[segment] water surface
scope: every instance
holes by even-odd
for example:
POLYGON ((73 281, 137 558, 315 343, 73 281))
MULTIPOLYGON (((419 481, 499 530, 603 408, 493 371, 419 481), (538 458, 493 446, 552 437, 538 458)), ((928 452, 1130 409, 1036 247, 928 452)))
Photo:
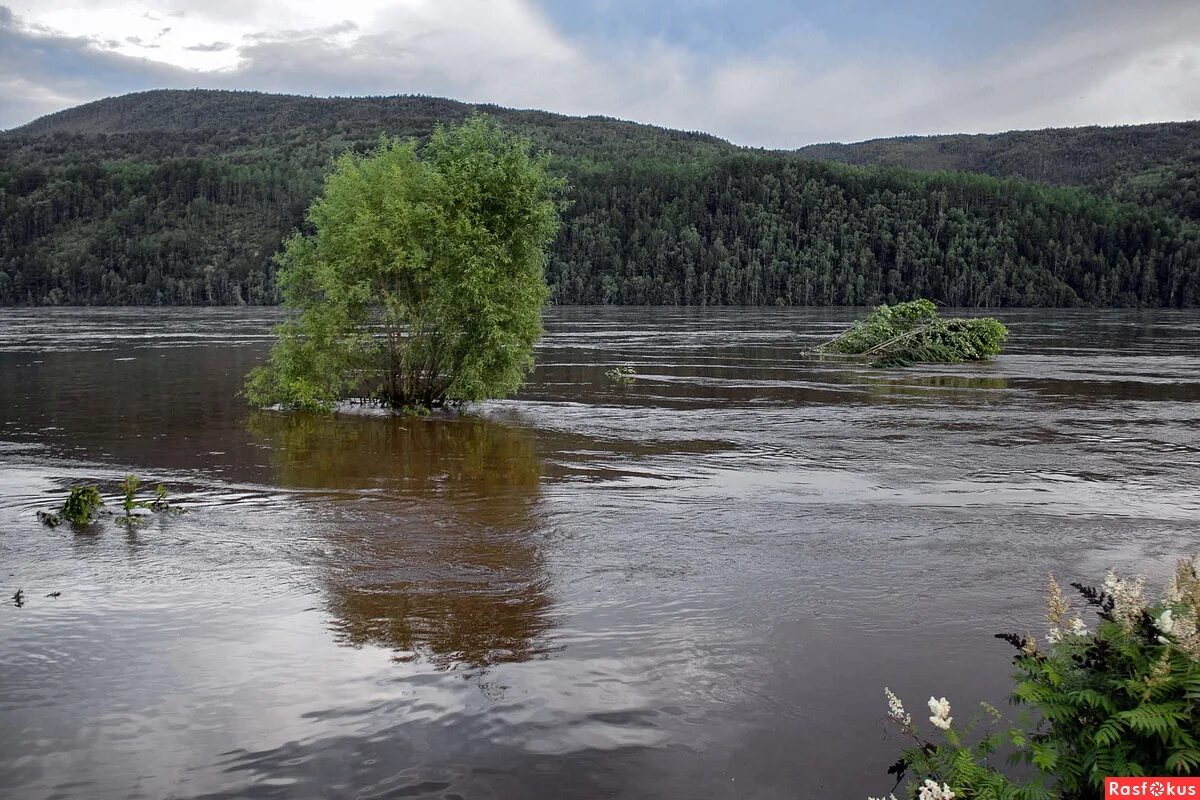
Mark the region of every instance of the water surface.
POLYGON ((554 309, 536 370, 522 395, 452 418, 415 419, 363 414, 328 418, 250 411, 234 396, 244 372, 262 360, 276 313, 258 310, 0 310, 0 597, 23 587, 27 602, 0 606, 0 795, 15 797, 460 797, 797 798, 884 795, 899 742, 885 737, 883 684, 920 710, 929 694, 948 695, 964 720, 979 698, 1003 704, 1009 653, 994 631, 1038 629, 1040 587, 1046 572, 1092 581, 1110 565, 1164 575, 1177 555, 1200 548, 1200 313, 1003 311, 1012 345, 994 363, 885 371, 805 357, 804 348, 843 329, 855 310, 554 309), (127 531, 106 520, 82 532, 40 527, 34 512, 58 503, 69 485, 94 481, 109 496, 127 471, 167 485, 189 512, 127 531), (605 382, 604 370, 630 362, 640 377, 627 388, 605 382))

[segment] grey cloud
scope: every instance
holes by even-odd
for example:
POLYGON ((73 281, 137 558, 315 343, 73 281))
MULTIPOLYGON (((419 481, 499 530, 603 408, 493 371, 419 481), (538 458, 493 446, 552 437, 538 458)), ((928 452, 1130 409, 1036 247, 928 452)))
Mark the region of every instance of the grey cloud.
POLYGON ((187 87, 195 84, 195 78, 188 72, 147 60, 128 57, 100 50, 91 39, 51 35, 22 28, 7 8, 0 7, 0 128, 14 127, 51 112, 106 96, 157 87, 187 87))
POLYGON ((359 26, 351 20, 345 20, 334 25, 308 29, 286 29, 278 31, 263 31, 246 35, 243 39, 251 43, 268 42, 285 44, 292 43, 308 43, 312 41, 358 30, 359 26))
POLYGON ((200 52, 220 52, 230 49, 233 45, 229 43, 219 41, 206 44, 199 44, 185 47, 186 50, 200 52))

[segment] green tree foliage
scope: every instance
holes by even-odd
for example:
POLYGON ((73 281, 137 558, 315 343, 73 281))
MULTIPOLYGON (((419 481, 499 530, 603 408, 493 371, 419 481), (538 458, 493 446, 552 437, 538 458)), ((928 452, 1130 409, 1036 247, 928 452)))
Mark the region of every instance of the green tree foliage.
POLYGON ((96 513, 103 505, 103 500, 95 486, 77 486, 71 488, 68 498, 58 512, 37 512, 38 519, 50 527, 56 527, 64 520, 76 526, 82 526, 90 524, 95 517, 96 513))
MULTIPOLYGON (((737 305, 873 305, 929 297, 956 306, 1200 306, 1200 247, 1196 124, 1025 133, 960 143, 911 138, 900 143, 925 155, 906 160, 888 151, 863 163, 986 172, 1013 180, 959 172, 924 173, 884 166, 857 167, 735 147, 714 137, 610 120, 491 108, 493 116, 555 154, 551 167, 569 177, 571 205, 551 252, 548 275, 554 303, 737 305)), ((384 135, 426 137, 438 121, 461 122, 473 107, 434 98, 301 98, 244 92, 162 91, 113 98, 55 114, 0 137, 0 304, 273 304, 281 298, 271 257, 280 240, 299 227, 332 159, 347 151, 365 153, 384 135)), ((807 149, 800 156, 830 157, 807 149)))
POLYGON ((998 354, 1008 333, 1007 328, 995 318, 942 318, 931 301, 923 299, 894 305, 881 305, 865 318, 856 322, 849 330, 818 348, 822 352, 868 357, 874 366, 904 366, 916 363, 950 363, 988 359, 998 354))
POLYGON ((285 305, 296 308, 299 315, 282 326, 268 366, 251 373, 245 395, 256 404, 323 409, 346 397, 367 398, 395 407, 427 408, 509 394, 517 389, 532 364, 532 348, 541 334, 541 312, 549 293, 544 276, 547 248, 558 228, 561 179, 551 176, 545 157, 532 154, 530 141, 505 133, 494 121, 479 115, 456 127, 437 128, 423 149, 414 141, 387 140, 366 155, 343 154, 307 215, 313 234, 294 233, 278 260, 285 305))

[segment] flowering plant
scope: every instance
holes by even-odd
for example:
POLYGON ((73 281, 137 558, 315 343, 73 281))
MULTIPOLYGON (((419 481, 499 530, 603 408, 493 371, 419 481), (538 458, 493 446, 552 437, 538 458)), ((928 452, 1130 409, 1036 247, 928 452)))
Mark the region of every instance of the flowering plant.
POLYGON ((908 796, 923 800, 951 800, 955 798, 1019 798, 1026 800, 1103 796, 1103 779, 1108 776, 1200 774, 1200 561, 1182 560, 1159 602, 1148 602, 1142 578, 1124 580, 1110 570, 1102 588, 1073 584, 1096 615, 1094 631, 1072 607, 1052 575, 1049 579, 1046 599, 1048 629, 1043 650, 1031 635, 999 634, 1018 649, 1012 702, 1024 710, 1020 721, 997 731, 1004 716, 992 706, 981 704, 991 724, 973 745, 965 744, 976 726, 954 727, 947 698, 929 698, 930 722, 940 730, 940 743, 923 738, 899 699, 885 687, 890 721, 915 742, 891 770, 899 784, 909 772, 920 782, 908 785, 908 796), (1004 748, 1010 765, 1025 765, 1016 778, 1005 774, 991 759, 1004 748))

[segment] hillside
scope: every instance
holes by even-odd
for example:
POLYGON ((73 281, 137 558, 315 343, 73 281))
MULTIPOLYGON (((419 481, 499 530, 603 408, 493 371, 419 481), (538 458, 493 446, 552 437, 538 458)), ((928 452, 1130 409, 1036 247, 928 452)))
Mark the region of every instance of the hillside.
POLYGON ((366 149, 382 135, 423 136, 438 122, 456 120, 481 109, 545 147, 571 182, 570 203, 548 272, 556 303, 865 304, 927 295, 952 305, 1200 305, 1200 238, 1196 224, 1153 191, 1144 197, 1113 187, 1155 184, 1145 176, 1157 170, 1178 174, 1196 148, 1194 124, 1091 130, 1089 147, 1105 155, 1083 164, 1073 146, 1037 137, 1065 132, 1030 132, 1021 143, 930 143, 923 139, 840 145, 783 154, 740 149, 714 137, 597 117, 580 118, 467 104, 429 97, 323 98, 196 90, 148 92, 104 100, 60 112, 0 135, 0 303, 262 304, 276 301, 271 258, 285 233, 298 226, 331 158, 347 148, 366 149), (899 152, 921 169, 966 169, 1082 186, 1054 186, 977 175, 823 163, 818 160, 899 160, 899 152), (1028 173, 1039 149, 1043 150, 1042 175, 1028 173))
POLYGON ((956 135, 876 139, 853 144, 817 144, 795 151, 801 157, 854 165, 889 166, 925 171, 961 171, 1061 185, 1077 186, 1121 200, 1150 205, 1200 221, 1200 121, 1127 126, 1017 131, 998 134, 956 135))
POLYGON ((380 135, 426 137, 437 123, 460 121, 472 113, 484 112, 530 135, 536 143, 562 156, 590 158, 666 157, 679 158, 734 151, 734 146, 709 134, 685 132, 604 117, 573 117, 535 110, 517 110, 422 96, 322 98, 233 91, 199 90, 158 90, 105 99, 48 115, 4 134, 2 138, 32 144, 75 136, 118 152, 139 153, 144 146, 159 152, 185 143, 188 156, 218 155, 255 146, 292 147, 318 141, 337 150, 349 144, 373 142, 380 135))

